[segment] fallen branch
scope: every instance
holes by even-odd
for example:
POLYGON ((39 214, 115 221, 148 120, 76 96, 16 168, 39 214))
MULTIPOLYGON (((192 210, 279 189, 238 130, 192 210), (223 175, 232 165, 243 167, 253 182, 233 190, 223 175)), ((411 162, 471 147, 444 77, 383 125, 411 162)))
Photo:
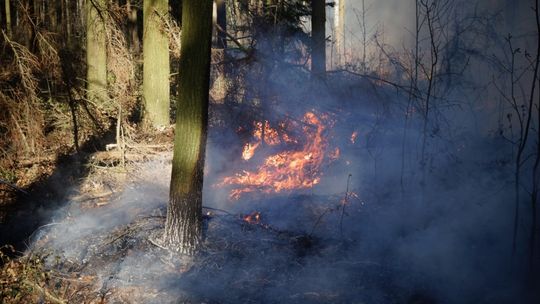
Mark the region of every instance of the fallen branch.
POLYGON ((114 194, 114 192, 110 191, 106 192, 100 193, 93 195, 84 194, 79 196, 73 197, 73 200, 79 202, 84 202, 92 200, 102 199, 103 198, 108 197, 114 194))

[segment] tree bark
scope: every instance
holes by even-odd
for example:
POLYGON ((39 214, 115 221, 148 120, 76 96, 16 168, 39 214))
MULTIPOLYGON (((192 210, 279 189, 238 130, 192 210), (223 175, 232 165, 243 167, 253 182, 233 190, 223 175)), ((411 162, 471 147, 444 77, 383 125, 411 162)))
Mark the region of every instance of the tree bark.
POLYGON ((345 12, 345 0, 336 0, 336 3, 334 11, 335 40, 336 60, 336 64, 339 66, 344 64, 344 59, 345 53, 344 49, 345 45, 344 46, 345 40, 344 24, 345 12))
POLYGON ((131 0, 127 0, 126 5, 128 16, 128 40, 130 44, 130 46, 133 52, 138 53, 139 53, 140 49, 140 43, 138 34, 137 29, 137 8, 133 6, 132 7, 131 0))
POLYGON ((144 22, 143 47, 143 97, 145 104, 145 113, 146 117, 145 122, 156 128, 163 126, 168 126, 170 122, 169 114, 170 100, 170 85, 169 80, 170 70, 169 47, 169 40, 165 28, 164 18, 168 18, 168 0, 144 0, 143 16, 144 22))
POLYGON ((324 78, 326 71, 326 49, 325 24, 326 20, 325 5, 325 0, 312 0, 312 58, 311 67, 312 75, 318 78, 324 78))
POLYGON ((5 0, 5 13, 6 23, 7 33, 8 37, 12 38, 11 23, 11 15, 10 0, 5 0))
POLYGON ((86 22, 87 42, 86 58, 87 66, 87 99, 98 104, 105 102, 107 99, 107 64, 106 66, 107 56, 105 18, 106 0, 86 0, 86 14, 87 18, 86 22))
POLYGON ((70 7, 71 3, 69 0, 65 0, 65 13, 66 25, 65 23, 66 31, 66 40, 68 47, 71 47, 71 36, 72 32, 71 27, 71 14, 70 7))
POLYGON ((202 203, 203 173, 207 132, 209 96, 210 56, 212 28, 212 0, 184 0, 183 4, 180 70, 181 74, 179 83, 180 91, 180 99, 177 105, 177 112, 174 149, 170 195, 163 241, 166 246, 184 254, 191 254, 195 253, 202 239, 202 203))

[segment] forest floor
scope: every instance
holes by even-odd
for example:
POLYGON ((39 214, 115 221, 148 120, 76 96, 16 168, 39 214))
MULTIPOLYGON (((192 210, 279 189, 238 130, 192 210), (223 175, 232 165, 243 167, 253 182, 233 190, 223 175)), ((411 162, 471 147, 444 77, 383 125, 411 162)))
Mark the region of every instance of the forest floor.
POLYGON ((34 188, 26 188, 28 195, 18 194, 20 205, 2 224, 2 239, 16 247, 4 247, 1 254, 3 265, 0 271, 0 303, 400 303, 506 303, 529 296, 524 293, 523 280, 507 260, 510 195, 507 168, 499 165, 499 155, 490 152, 501 143, 491 137, 456 137, 461 146, 445 145, 435 137, 429 140, 442 146, 435 155, 444 160, 431 172, 430 191, 422 193, 413 159, 404 180, 400 172, 402 149, 417 146, 419 135, 412 120, 406 144, 403 135, 403 109, 389 102, 397 98, 394 92, 354 78, 351 82, 337 81, 334 90, 326 94, 287 91, 281 103, 272 101, 266 108, 240 102, 211 106, 204 194, 204 241, 200 252, 192 258, 180 257, 157 245, 164 223, 168 199, 173 128, 151 135, 134 132, 118 145, 113 134, 98 142, 89 142, 84 154, 61 157, 51 164, 52 173, 34 188), (326 157, 314 173, 308 165, 312 179, 308 187, 293 191, 271 192, 273 184, 256 185, 238 200, 231 199, 229 189, 218 186, 225 178, 264 173, 264 161, 296 156, 288 164, 308 159, 324 150, 326 157), (242 158, 247 143, 254 143, 256 126, 271 124, 270 134, 289 135, 298 142, 262 146, 249 161, 242 158), (325 128, 317 128, 302 121, 307 113, 327 118, 325 128), (315 142, 319 134, 325 142, 315 142))
MULTIPOLYGON (((125 141, 125 150, 119 152, 113 144, 100 151, 79 156, 70 156, 60 162, 50 164, 53 173, 21 200, 31 202, 32 208, 19 209, 8 219, 2 233, 9 239, 22 241, 19 246, 2 249, 3 268, 0 273, 0 297, 4 303, 179 303, 259 303, 263 302, 310 303, 345 302, 387 303, 410 298, 415 303, 432 303, 430 297, 421 292, 411 294, 396 287, 392 276, 393 270, 368 256, 358 254, 358 240, 353 237, 355 231, 343 231, 343 217, 347 217, 349 222, 362 220, 361 202, 352 198, 346 213, 342 202, 347 193, 322 195, 308 191, 265 197, 251 197, 248 202, 231 205, 223 204, 204 206, 204 244, 199 254, 192 258, 179 257, 160 247, 154 241, 161 233, 165 219, 172 145, 172 129, 167 129, 156 136, 145 135, 125 141)), ((221 135, 208 138, 213 144, 222 139, 221 135)))
POLYGON ((203 250, 193 258, 178 257, 151 241, 158 237, 165 221, 167 184, 171 157, 170 145, 155 143, 136 146, 146 150, 130 153, 139 156, 119 165, 120 158, 107 152, 99 152, 90 157, 88 174, 66 199, 66 205, 50 216, 50 221, 35 230, 28 240, 32 242, 22 258, 12 260, 2 254, 5 263, 0 275, 3 285, 1 292, 4 303, 36 302, 53 303, 199 303, 256 303, 267 300, 270 292, 275 301, 294 303, 313 303, 342 302, 371 285, 387 284, 385 274, 389 271, 378 263, 347 256, 348 247, 354 246, 354 241, 338 235, 320 237, 314 232, 327 224, 319 224, 320 214, 335 213, 339 209, 327 210, 329 205, 339 206, 340 197, 300 196, 280 197, 272 201, 258 201, 253 207, 263 211, 261 215, 234 213, 214 208, 205 208, 205 239, 203 250), (309 282, 303 281, 319 270, 311 265, 313 259, 323 261, 328 269, 346 267, 350 272, 378 277, 377 282, 361 281, 353 288, 347 284, 322 288, 317 281, 309 282), (285 202, 294 202, 298 225, 284 229, 267 223, 284 215, 276 213, 276 203, 283 207, 285 202))

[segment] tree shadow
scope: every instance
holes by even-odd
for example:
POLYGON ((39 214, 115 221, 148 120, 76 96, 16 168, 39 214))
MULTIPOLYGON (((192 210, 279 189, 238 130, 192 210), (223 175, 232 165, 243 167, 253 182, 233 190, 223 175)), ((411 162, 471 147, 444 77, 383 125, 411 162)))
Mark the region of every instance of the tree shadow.
POLYGON ((105 144, 114 141, 114 127, 101 135, 92 137, 80 146, 80 152, 61 155, 57 156, 54 162, 56 166, 54 171, 50 176, 36 181, 25 189, 26 193, 18 193, 14 203, 5 207, 6 218, 0 225, 0 246, 10 245, 14 247, 15 253, 7 253, 11 255, 22 254, 27 248, 31 237, 38 228, 50 222, 59 208, 65 206, 67 199, 81 183, 84 177, 88 175, 89 171, 87 164, 92 154, 97 151, 104 150, 105 144))

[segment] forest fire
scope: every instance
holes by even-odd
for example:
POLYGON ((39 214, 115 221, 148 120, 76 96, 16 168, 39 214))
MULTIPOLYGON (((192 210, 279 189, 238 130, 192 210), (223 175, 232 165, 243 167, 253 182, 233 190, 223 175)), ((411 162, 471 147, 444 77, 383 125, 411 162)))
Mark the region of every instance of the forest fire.
POLYGON ((323 133, 331 125, 326 115, 319 115, 312 112, 307 112, 300 121, 283 122, 279 124, 279 131, 271 127, 268 121, 256 122, 252 136, 255 142, 246 143, 243 148, 242 159, 248 161, 254 156, 255 152, 263 143, 269 146, 296 144, 300 141, 304 144, 299 148, 284 151, 267 156, 259 167, 253 171, 244 170, 232 176, 226 177, 217 186, 234 186, 229 195, 231 199, 237 200, 244 194, 259 191, 265 193, 276 193, 293 190, 310 188, 319 183, 321 177, 320 166, 326 158, 334 160, 339 157, 339 149, 335 149, 329 155, 325 155, 328 144, 327 140, 323 133), (283 131, 288 128, 297 127, 302 130, 302 140, 297 139, 283 131))

